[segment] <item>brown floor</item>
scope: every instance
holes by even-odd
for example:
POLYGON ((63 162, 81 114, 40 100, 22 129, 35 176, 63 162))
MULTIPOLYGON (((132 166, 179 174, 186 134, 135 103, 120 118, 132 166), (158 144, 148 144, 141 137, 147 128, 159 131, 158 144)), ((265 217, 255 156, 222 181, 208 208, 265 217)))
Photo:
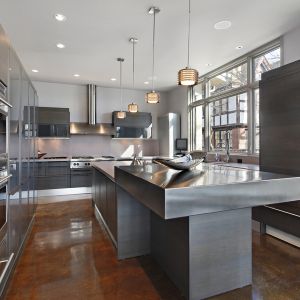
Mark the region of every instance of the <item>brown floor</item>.
MULTIPOLYGON (((17 267, 5 299, 36 300, 74 300, 81 299, 130 300, 139 299, 144 300, 165 299, 172 300, 183 299, 177 289, 149 256, 121 261, 116 260, 115 251, 106 233, 99 225, 93 215, 93 211, 89 200, 80 200, 76 201, 41 205, 37 209, 36 222, 21 259, 17 267)), ((253 299, 276 300, 292 300, 300 299, 300 250, 271 237, 267 236, 260 236, 254 232, 253 239, 253 285, 211 298, 215 300, 244 300, 253 299)))

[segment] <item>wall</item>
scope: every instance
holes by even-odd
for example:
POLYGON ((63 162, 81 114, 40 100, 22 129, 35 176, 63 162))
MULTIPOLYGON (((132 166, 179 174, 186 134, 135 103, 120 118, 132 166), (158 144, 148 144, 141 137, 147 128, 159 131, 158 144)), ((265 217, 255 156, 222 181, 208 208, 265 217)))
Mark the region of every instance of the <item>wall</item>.
POLYGON ((171 91, 167 92, 167 103, 166 112, 170 112, 179 113, 181 116, 181 137, 183 138, 187 138, 188 136, 188 97, 187 88, 178 86, 171 90, 171 91))
POLYGON ((108 136, 73 136, 69 139, 39 139, 38 143, 39 151, 48 154, 45 156, 68 156, 66 157, 85 155, 90 155, 95 157, 99 157, 104 155, 115 156, 130 157, 134 154, 138 154, 140 156, 154 156, 159 154, 158 142, 157 140, 125 139, 113 139, 108 136))
POLYGON ((287 64, 295 61, 300 59, 300 50, 299 52, 300 46, 300 27, 297 27, 284 35, 283 38, 283 60, 284 64, 287 64))
MULTIPOLYGON (((124 89, 123 95, 124 105, 123 109, 126 109, 128 104, 133 101, 139 105, 139 111, 151 112, 153 120, 153 140, 146 141, 133 139, 123 140, 112 139, 111 137, 99 136, 73 136, 68 140, 47 140, 39 139, 39 150, 43 152, 47 152, 49 156, 96 155, 94 156, 105 155, 120 156, 125 154, 129 156, 136 152, 145 155, 158 155, 158 143, 156 139, 157 135, 157 116, 164 114, 167 110, 167 93, 161 93, 161 100, 159 104, 153 105, 147 104, 144 99, 146 91, 136 90, 124 89)), ((60 107, 66 107, 70 108, 70 116, 71 122, 87 122, 88 118, 87 93, 87 86, 83 85, 76 85, 35 81, 34 85, 37 91, 39 98, 39 106, 60 107)), ((118 88, 108 88, 97 86, 97 123, 111 123, 111 113, 115 110, 120 110, 120 93, 118 88)))
MULTIPOLYGON (((87 85, 76 85, 56 83, 41 82, 35 81, 34 85, 37 91, 39 98, 39 106, 60 107, 70 107, 70 112, 71 122, 87 122, 88 114, 87 85)), ((153 120, 153 138, 157 138, 157 117, 166 111, 166 93, 161 93, 161 99, 160 103, 155 105, 147 104, 144 99, 146 91, 136 90, 124 89, 123 93, 124 105, 123 109, 127 109, 127 105, 133 101, 139 105, 139 110, 145 112, 151 112, 153 120)), ((115 110, 120 110, 120 92, 118 88, 108 88, 97 86, 97 123, 111 123, 111 113, 115 110)))

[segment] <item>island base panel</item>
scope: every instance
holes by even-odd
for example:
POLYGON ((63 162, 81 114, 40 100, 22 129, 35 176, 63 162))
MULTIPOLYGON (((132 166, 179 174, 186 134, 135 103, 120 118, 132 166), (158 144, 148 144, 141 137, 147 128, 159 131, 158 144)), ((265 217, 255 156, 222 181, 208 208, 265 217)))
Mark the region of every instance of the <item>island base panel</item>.
POLYGON ((117 200, 117 247, 118 259, 123 259, 135 257, 145 255, 150 253, 150 210, 143 205, 137 201, 129 194, 116 184, 117 200))
POLYGON ((151 213, 151 254, 161 266, 187 299, 193 300, 197 300, 209 297, 248 285, 252 283, 251 209, 240 209, 210 214, 200 215, 169 220, 164 220, 155 214, 151 213))

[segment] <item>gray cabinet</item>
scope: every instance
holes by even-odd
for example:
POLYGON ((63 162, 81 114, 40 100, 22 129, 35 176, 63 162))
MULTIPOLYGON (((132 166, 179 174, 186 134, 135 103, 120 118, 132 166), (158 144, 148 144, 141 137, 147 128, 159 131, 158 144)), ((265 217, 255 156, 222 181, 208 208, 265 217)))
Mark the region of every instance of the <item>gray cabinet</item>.
POLYGON ((72 169, 71 172, 71 188, 84 187, 91 187, 92 185, 92 170, 86 170, 72 169))
POLYGON ((100 213, 114 239, 116 240, 117 236, 117 215, 116 200, 115 183, 108 178, 100 172, 94 169, 93 176, 93 185, 92 189, 93 201, 100 213))
POLYGON ((57 189, 64 188, 70 188, 70 171, 69 162, 41 162, 37 163, 35 181, 37 190, 57 189))
POLYGON ((8 40, 2 27, 0 25, 0 80, 7 86, 8 81, 8 77, 9 53, 9 45, 8 40))

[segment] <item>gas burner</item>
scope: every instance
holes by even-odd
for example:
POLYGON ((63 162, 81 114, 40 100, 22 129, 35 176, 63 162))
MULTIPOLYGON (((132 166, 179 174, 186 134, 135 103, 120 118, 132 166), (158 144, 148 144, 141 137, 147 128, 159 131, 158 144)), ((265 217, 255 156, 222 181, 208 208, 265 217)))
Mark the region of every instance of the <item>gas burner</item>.
POLYGON ((69 157, 63 156, 59 156, 55 157, 46 157, 43 159, 66 159, 69 157))

